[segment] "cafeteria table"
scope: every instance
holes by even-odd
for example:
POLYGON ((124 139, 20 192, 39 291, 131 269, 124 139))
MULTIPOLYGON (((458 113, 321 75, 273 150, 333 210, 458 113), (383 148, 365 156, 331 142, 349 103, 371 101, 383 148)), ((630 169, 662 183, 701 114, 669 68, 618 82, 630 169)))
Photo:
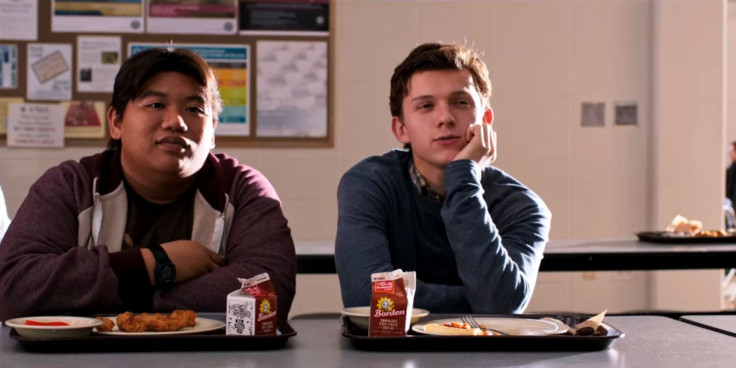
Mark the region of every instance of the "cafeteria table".
MULTIPOLYGON (((661 270, 713 269, 727 269, 736 267, 736 243, 724 243, 720 244, 708 243, 667 244, 643 242, 633 238, 565 240, 552 240, 547 244, 539 271, 628 271, 661 270)), ((327 274, 336 273, 334 258, 334 243, 330 241, 302 241, 296 243, 297 261, 297 272, 303 274, 327 274)))
POLYGON ((701 314, 699 315, 684 315, 680 317, 680 320, 697 326, 736 337, 736 314, 701 314))
POLYGON ((178 367, 341 367, 362 368, 377 367, 506 367, 649 367, 733 367, 736 360, 736 338, 661 316, 610 316, 604 321, 626 334, 607 350, 588 352, 397 352, 386 353, 356 350, 348 339, 341 336, 341 328, 338 319, 298 319, 288 321, 297 333, 283 349, 267 351, 216 351, 83 353, 32 353, 25 351, 8 335, 9 327, 0 328, 0 367, 31 368, 50 366, 59 368, 124 367, 178 367))

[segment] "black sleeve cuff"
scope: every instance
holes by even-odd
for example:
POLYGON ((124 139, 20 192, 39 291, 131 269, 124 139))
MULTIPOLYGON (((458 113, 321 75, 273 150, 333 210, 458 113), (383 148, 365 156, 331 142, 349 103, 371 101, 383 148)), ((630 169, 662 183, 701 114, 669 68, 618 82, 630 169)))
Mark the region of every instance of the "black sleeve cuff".
POLYGON ((154 288, 151 284, 142 254, 139 248, 133 248, 113 253, 110 253, 110 264, 118 279, 119 289, 119 294, 123 308, 132 312, 149 311, 152 309, 152 304, 154 288))

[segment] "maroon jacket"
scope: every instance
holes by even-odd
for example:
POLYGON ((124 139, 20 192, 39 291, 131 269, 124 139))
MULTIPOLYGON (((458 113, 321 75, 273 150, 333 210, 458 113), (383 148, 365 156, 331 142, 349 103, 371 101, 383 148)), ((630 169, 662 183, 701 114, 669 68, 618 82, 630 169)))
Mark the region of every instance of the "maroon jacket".
POLYGON ((294 297, 296 266, 294 244, 276 192, 266 178, 255 169, 239 164, 236 159, 220 154, 210 154, 199 174, 194 202, 194 221, 191 240, 196 240, 226 258, 226 266, 202 276, 177 285, 167 291, 152 290, 140 251, 136 248, 121 250, 127 214, 127 198, 123 183, 119 152, 106 151, 77 161, 67 161, 50 169, 33 185, 0 244, 0 320, 23 316, 58 313, 85 313, 127 311, 147 298, 152 311, 170 311, 174 309, 191 309, 201 312, 224 312, 227 294, 239 288, 238 277, 247 278, 267 271, 278 293, 278 314, 286 319, 294 297))

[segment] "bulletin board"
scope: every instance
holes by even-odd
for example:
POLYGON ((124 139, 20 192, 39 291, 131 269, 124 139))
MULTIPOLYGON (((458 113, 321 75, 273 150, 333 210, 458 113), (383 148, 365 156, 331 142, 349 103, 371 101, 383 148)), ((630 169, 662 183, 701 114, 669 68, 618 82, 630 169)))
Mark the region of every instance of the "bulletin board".
MULTIPOLYGON (((91 2, 99 14, 91 16, 73 7, 83 3, 66 0, 37 0, 37 36, 36 40, 8 37, 12 28, 0 29, 0 65, 5 68, 0 79, 0 120, 7 115, 10 104, 48 104, 52 111, 62 111, 64 121, 63 146, 105 146, 109 138, 106 113, 111 98, 114 79, 121 62, 136 52, 151 47, 189 48, 203 56, 215 71, 225 105, 216 132, 217 147, 333 147, 333 98, 330 83, 333 77, 332 46, 333 0, 104 0, 91 2), (111 5, 110 14, 129 8, 130 20, 118 14, 106 18, 104 5, 111 5), (14 52, 16 74, 9 73, 8 54, 14 52), (50 87, 55 79, 62 88, 50 87)), ((0 145, 6 145, 8 138, 6 129, 0 129, 0 145)), ((4 14, 0 3, 0 22, 8 23, 10 11, 4 14)))

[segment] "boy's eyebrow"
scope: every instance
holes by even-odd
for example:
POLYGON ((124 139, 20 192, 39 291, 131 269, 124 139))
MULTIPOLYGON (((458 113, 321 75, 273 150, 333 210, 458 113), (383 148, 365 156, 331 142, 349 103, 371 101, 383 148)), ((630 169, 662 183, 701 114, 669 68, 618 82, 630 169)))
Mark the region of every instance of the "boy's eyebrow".
MULTIPOLYGON (((431 99, 435 98, 435 96, 433 95, 422 95, 411 99, 410 102, 413 102, 418 100, 431 99)), ((466 90, 458 90, 450 93, 451 96, 465 95, 469 95, 470 93, 466 90)))
POLYGON ((414 98, 411 99, 410 102, 413 102, 417 100, 430 99, 434 98, 434 96, 432 95, 421 95, 423 96, 418 96, 414 98))
POLYGON ((164 97, 167 95, 164 93, 159 91, 147 89, 143 91, 136 96, 136 99, 140 99, 152 96, 159 97, 164 97))
POLYGON ((470 95, 470 92, 466 90, 459 90, 451 93, 451 96, 466 95, 470 95))
MULTIPOLYGON (((163 92, 155 90, 149 90, 145 90, 138 95, 135 99, 141 99, 152 96, 157 97, 167 97, 167 94, 163 92)), ((206 98, 200 94, 192 95, 186 98, 187 101, 193 101, 202 103, 206 103, 206 98)))

